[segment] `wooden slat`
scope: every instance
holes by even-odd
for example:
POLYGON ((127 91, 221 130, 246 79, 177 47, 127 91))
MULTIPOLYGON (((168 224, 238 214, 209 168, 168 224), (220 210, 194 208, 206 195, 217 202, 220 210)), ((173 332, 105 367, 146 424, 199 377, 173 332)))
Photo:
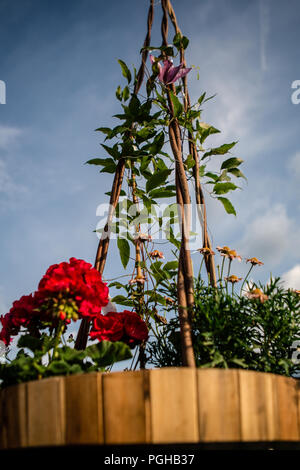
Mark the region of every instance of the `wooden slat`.
POLYGON ((66 417, 66 444, 103 444, 103 425, 102 402, 102 374, 98 373, 90 373, 88 374, 82 374, 66 377, 65 382, 65 395, 66 417))
POLYGON ((27 388, 26 384, 18 384, 20 385, 10 386, 2 391, 4 403, 3 410, 3 417, 6 436, 6 442, 7 448, 11 448, 26 447, 28 443, 27 434, 27 388))
POLYGON ((197 396, 197 384, 196 369, 190 368, 163 368, 149 371, 150 377, 150 396, 151 418, 151 442, 156 443, 197 442, 199 438, 198 421, 197 396))
POLYGON ((148 375, 147 371, 128 371, 126 372, 119 372, 103 375, 103 407, 104 429, 104 442, 107 444, 117 444, 121 443, 130 444, 147 442, 149 434, 147 428, 149 425, 147 418, 148 395, 147 388, 148 375))
POLYGON ((239 370, 240 396, 241 430, 242 441, 271 441, 278 439, 278 415, 276 407, 276 401, 273 386, 273 374, 239 370))
POLYGON ((240 441, 241 437, 240 410, 239 392, 238 371, 234 370, 208 369, 201 369, 197 371, 198 381, 199 428, 201 442, 219 442, 240 441))
POLYGON ((28 397, 28 446, 34 446, 61 445, 65 443, 65 421, 64 398, 64 378, 52 377, 54 378, 45 379, 27 383, 28 397))
POLYGON ((297 383, 295 379, 273 375, 273 385, 275 392, 276 406, 278 414, 279 426, 277 440, 294 441, 300 440, 299 439, 298 406, 297 387, 297 383))

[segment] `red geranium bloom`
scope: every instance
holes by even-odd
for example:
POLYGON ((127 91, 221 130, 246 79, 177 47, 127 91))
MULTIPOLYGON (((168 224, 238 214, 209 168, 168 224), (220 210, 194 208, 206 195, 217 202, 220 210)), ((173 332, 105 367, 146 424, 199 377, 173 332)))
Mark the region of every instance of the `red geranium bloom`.
POLYGON ((145 322, 141 318, 137 313, 125 310, 122 314, 124 323, 125 334, 130 338, 138 342, 146 341, 148 338, 148 329, 145 322))
POLYGON ((90 337, 93 339, 97 339, 100 341, 106 340, 107 341, 120 341, 124 334, 124 326, 122 316, 116 312, 110 312, 105 315, 106 316, 102 315, 98 316, 94 321, 93 328, 90 333, 90 337))
POLYGON ((79 260, 74 258, 70 258, 69 263, 63 262, 49 267, 39 284, 39 288, 38 292, 46 298, 52 297, 61 292, 65 293, 69 296, 74 297, 78 306, 78 314, 84 317, 95 317, 101 313, 101 307, 106 306, 108 302, 108 295, 109 291, 107 286, 102 280, 100 273, 88 263, 83 260, 79 260))
POLYGON ((101 315, 94 320, 93 327, 90 333, 91 339, 97 339, 101 341, 105 340, 110 341, 122 341, 126 343, 131 347, 132 347, 148 339, 148 329, 145 322, 141 319, 137 313, 129 311, 124 311, 119 313, 115 312, 108 312, 105 316, 101 315))
POLYGON ((10 343, 11 337, 17 335, 19 332, 21 327, 30 328, 30 326, 36 313, 34 310, 37 308, 37 303, 32 295, 32 294, 23 296, 18 300, 13 302, 13 305, 8 313, 0 318, 3 328, 0 333, 0 340, 4 341, 6 345, 10 343))
POLYGON ((94 318, 101 315, 101 308, 107 305, 108 301, 108 287, 102 280, 101 276, 97 270, 83 260, 78 260, 72 257, 68 262, 64 262, 50 266, 40 282, 37 291, 32 295, 24 296, 19 300, 14 302, 12 307, 8 313, 0 319, 3 327, 0 335, 0 339, 7 344, 10 342, 10 337, 18 334, 22 326, 31 334, 38 334, 40 329, 44 329, 50 326, 56 327, 59 320, 63 320, 67 325, 72 319, 76 321, 80 317, 85 317, 94 318))

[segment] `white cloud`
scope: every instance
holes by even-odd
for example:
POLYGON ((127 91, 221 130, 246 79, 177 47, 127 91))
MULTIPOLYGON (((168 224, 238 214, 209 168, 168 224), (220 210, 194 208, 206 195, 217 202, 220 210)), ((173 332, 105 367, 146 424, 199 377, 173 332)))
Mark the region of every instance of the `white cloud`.
POLYGON ((270 267, 279 264, 291 246, 292 241, 290 234, 293 233, 292 228, 293 223, 287 215, 285 207, 281 204, 276 204, 256 217, 246 225, 246 232, 240 243, 238 244, 240 252, 245 256, 252 257, 257 257, 270 267))
POLYGON ((5 149, 5 150, 14 143, 16 142, 19 137, 22 133, 22 130, 18 128, 13 127, 1 126, 0 124, 0 149, 5 149))
POLYGON ((300 288, 300 264, 296 264, 293 268, 286 272, 282 275, 282 279, 286 288, 291 288, 299 290, 300 288))
POLYGON ((290 159, 288 162, 287 166, 291 173, 296 177, 300 177, 300 152, 296 152, 290 159))

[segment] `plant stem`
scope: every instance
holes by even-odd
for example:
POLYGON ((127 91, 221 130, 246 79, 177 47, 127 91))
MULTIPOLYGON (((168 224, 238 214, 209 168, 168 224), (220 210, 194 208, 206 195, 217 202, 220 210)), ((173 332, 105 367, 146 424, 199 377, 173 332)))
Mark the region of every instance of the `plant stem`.
MULTIPOLYGON (((233 260, 229 259, 228 270, 227 274, 227 278, 229 278, 231 265, 232 261, 233 260)), ((228 279, 226 282, 226 292, 228 295, 228 279)))
POLYGON ((222 260, 221 271, 220 280, 222 284, 223 277, 224 265, 225 261, 225 257, 224 256, 222 260))
POLYGON ((61 320, 60 319, 57 327, 55 331, 55 341, 53 351, 52 360, 54 360, 57 356, 57 349, 59 345, 62 333, 63 333, 65 325, 63 321, 61 320))
POLYGON ((243 288, 243 287, 253 267, 253 266, 252 264, 245 278, 244 279, 244 280, 241 287, 240 294, 241 296, 243 288))

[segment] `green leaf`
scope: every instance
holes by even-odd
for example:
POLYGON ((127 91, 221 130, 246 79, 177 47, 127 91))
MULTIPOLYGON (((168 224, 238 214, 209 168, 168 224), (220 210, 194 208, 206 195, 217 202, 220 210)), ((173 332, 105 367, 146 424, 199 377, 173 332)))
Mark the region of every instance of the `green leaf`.
POLYGON ((183 111, 183 107, 177 96, 172 92, 170 92, 170 95, 173 106, 173 116, 176 117, 177 117, 181 115, 183 111))
POLYGON ((227 170, 227 171, 231 173, 235 176, 239 178, 244 178, 246 181, 247 179, 241 170, 237 168, 231 168, 227 170))
POLYGON ((112 297, 112 302, 113 302, 119 305, 127 306, 131 306, 133 305, 133 301, 124 296, 120 295, 119 295, 112 297))
MULTIPOLYGON (((120 191, 120 196, 126 196, 126 192, 123 190, 120 191)), ((105 196, 106 195, 110 196, 111 195, 111 191, 107 191, 109 192, 105 192, 105 196)))
POLYGON ((149 179, 146 184, 146 190, 148 193, 153 189, 158 187, 165 183, 169 175, 171 174, 172 170, 166 169, 153 174, 149 179))
POLYGON ((235 168, 240 165, 243 161, 243 160, 239 158, 233 158, 235 157, 225 160, 222 164, 221 169, 230 169, 235 168))
POLYGON ((154 189, 149 193, 149 197, 152 198, 165 198, 174 197, 176 194, 176 192, 170 190, 158 189, 154 189))
POLYGON ((79 350, 72 348, 68 346, 64 346, 58 349, 58 353, 60 358, 68 363, 77 363, 83 361, 86 356, 86 354, 85 350, 79 350))
POLYGON ((188 169, 189 169, 193 168, 196 162, 195 161, 192 155, 190 154, 189 154, 186 159, 185 162, 184 162, 188 169))
POLYGON ((128 83, 130 83, 131 79, 131 73, 128 68, 125 62, 119 59, 118 62, 120 64, 122 71, 123 76, 128 80, 128 83))
POLYGON ((124 268, 125 270, 129 261, 130 255, 130 247, 128 241, 124 238, 118 238, 117 243, 119 250, 121 261, 124 268))
POLYGON ((141 104, 139 100, 136 95, 133 95, 129 103, 129 110, 131 114, 134 118, 137 118, 138 116, 141 104))
POLYGON ((109 155, 115 159, 118 159, 119 157, 119 153, 117 144, 116 144, 112 147, 110 147, 104 144, 101 144, 101 145, 106 151, 109 155))
POLYGON ((216 155, 223 155, 229 152, 230 149, 235 146, 237 142, 233 142, 229 144, 224 144, 219 147, 215 148, 213 148, 208 152, 207 152, 203 155, 202 159, 209 157, 207 156, 216 155))
POLYGON ((149 153, 153 156, 154 156, 160 152, 164 144, 164 132, 162 131, 157 135, 152 143, 149 148, 149 153))
POLYGON ((218 175, 214 173, 210 172, 206 172, 204 176, 208 177, 215 181, 218 179, 218 175))
POLYGON ((114 174, 116 170, 116 165, 113 161, 108 165, 107 165, 99 171, 101 172, 99 173, 107 173, 114 174))
POLYGON ((101 166, 106 166, 110 164, 110 162, 115 162, 110 158, 94 158, 96 159, 92 159, 86 162, 86 164, 89 164, 101 166))
POLYGON ((94 130, 97 131, 98 131, 103 133, 107 135, 110 135, 111 131, 111 129, 106 127, 100 127, 94 130))
POLYGON ((19 348, 26 348, 30 349, 33 352, 42 350, 42 342, 40 338, 33 337, 30 335, 25 335, 21 336, 17 344, 19 348))
POLYGON ((211 125, 204 122, 199 122, 197 119, 196 124, 196 129, 199 136, 200 134, 200 143, 203 144, 203 143, 209 135, 213 134, 220 133, 220 131, 211 125))
POLYGON ((168 271, 173 270, 177 270, 178 268, 178 261, 176 260, 168 262, 164 265, 164 269, 168 271))
POLYGON ((225 209, 228 214, 232 214, 236 215, 236 212, 233 205, 232 204, 227 198, 221 197, 216 198, 222 203, 225 209))
POLYGON ((227 181, 227 182, 231 181, 231 177, 227 174, 227 171, 228 170, 224 169, 221 174, 218 178, 217 180, 218 182, 221 181, 227 181))
POLYGON ((52 361, 47 368, 47 372, 49 372, 49 371, 53 373, 53 375, 65 375, 68 373, 69 367, 68 363, 63 360, 54 360, 56 361, 52 361))
POLYGON ((130 96, 130 91, 128 86, 126 86, 123 91, 122 96, 122 97, 125 102, 130 96))
POLYGON ((183 36, 179 33, 176 33, 173 39, 173 43, 175 47, 179 50, 182 46, 183 49, 186 49, 189 43, 189 39, 187 37, 183 36))
POLYGON ((116 342, 102 341, 97 344, 91 345, 86 348, 87 355, 96 363, 98 367, 105 367, 119 361, 130 359, 132 357, 129 346, 122 342, 116 342))
POLYGON ((189 39, 185 36, 183 36, 182 39, 182 45, 185 50, 187 48, 189 43, 189 39))
POLYGON ((214 185, 213 192, 216 194, 224 194, 232 190, 234 190, 238 188, 234 183, 227 182, 225 183, 217 183, 214 185))
POLYGON ((173 43, 176 48, 180 48, 181 43, 181 39, 182 37, 180 33, 178 33, 180 32, 176 33, 173 39, 173 43))
POLYGON ((118 100, 121 101, 122 101, 122 91, 120 86, 117 87, 119 88, 117 88, 115 93, 118 100))
POLYGON ((201 105, 206 95, 206 92, 205 92, 199 97, 198 102, 198 104, 201 105))

